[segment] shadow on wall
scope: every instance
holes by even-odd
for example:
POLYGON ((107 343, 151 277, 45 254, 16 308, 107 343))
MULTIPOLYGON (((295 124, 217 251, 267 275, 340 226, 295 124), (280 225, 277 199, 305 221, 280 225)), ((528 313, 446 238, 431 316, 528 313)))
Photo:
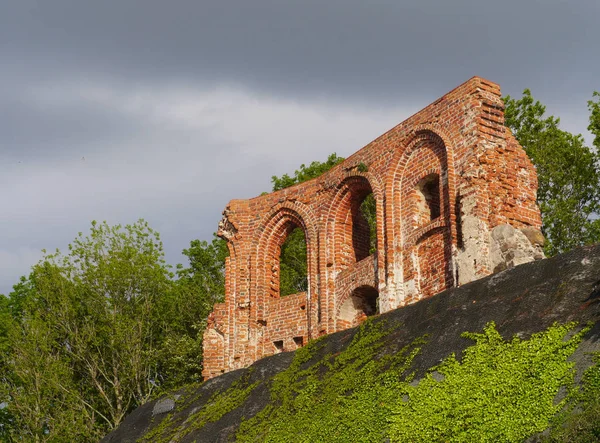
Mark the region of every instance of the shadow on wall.
POLYGON ((374 315, 379 314, 379 293, 374 287, 365 285, 356 288, 342 305, 340 309, 338 320, 338 328, 341 330, 356 326, 358 325, 368 317, 374 315))

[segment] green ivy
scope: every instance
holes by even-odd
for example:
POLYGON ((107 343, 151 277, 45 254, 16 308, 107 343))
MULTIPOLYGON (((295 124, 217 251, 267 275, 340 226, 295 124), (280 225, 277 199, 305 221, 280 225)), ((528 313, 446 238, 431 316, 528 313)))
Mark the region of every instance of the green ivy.
MULTIPOLYGON (((235 437, 236 442, 344 443, 349 442, 520 442, 543 431, 553 424, 553 431, 545 437, 552 442, 578 442, 597 441, 600 434, 597 418, 600 414, 600 356, 596 356, 597 364, 585 373, 581 389, 575 388, 573 363, 568 360, 590 327, 574 332, 575 324, 555 325, 524 340, 516 337, 505 341, 491 322, 479 333, 464 333, 474 344, 464 350, 460 361, 452 354, 417 383, 411 370, 412 362, 426 342, 425 336, 394 353, 386 354, 392 341, 386 335, 401 326, 375 318, 366 320, 357 330, 350 344, 341 352, 332 352, 328 341, 319 339, 296 351, 290 368, 263 382, 270 393, 270 401, 262 411, 242 421, 235 437)), ((180 441, 194 431, 242 406, 258 382, 251 384, 247 374, 227 389, 215 393, 201 409, 184 418, 180 414, 202 400, 193 388, 179 400, 175 413, 158 424, 142 440, 147 442, 180 441)))
POLYGON ((361 326, 348 347, 337 355, 329 354, 313 363, 312 357, 323 342, 313 342, 309 346, 298 351, 290 367, 273 379, 271 390, 271 404, 256 416, 242 423, 236 437, 236 442, 329 442, 333 443, 380 441, 385 437, 390 409, 396 402, 396 391, 391 389, 408 369, 424 340, 420 339, 392 355, 381 355, 386 342, 382 338, 390 332, 385 323, 366 320, 361 326))
POLYGON ((573 443, 584 443, 600 441, 600 353, 593 354, 594 365, 586 370, 582 378, 581 387, 571 397, 568 405, 561 414, 557 415, 553 421, 551 432, 545 436, 544 441, 550 442, 573 443))
POLYGON ((477 344, 465 349, 461 363, 453 355, 448 358, 416 386, 407 385, 397 391, 407 400, 398 402, 390 419, 391 423, 390 434, 394 442, 518 442, 547 428, 550 420, 565 404, 566 399, 554 402, 560 387, 573 387, 573 364, 566 359, 576 350, 586 329, 566 339, 568 333, 574 328, 575 324, 555 325, 544 332, 535 334, 527 341, 514 337, 511 341, 505 341, 496 330, 494 323, 489 323, 482 334, 466 333, 462 335, 474 340, 477 344))
MULTIPOLYGON (((235 381, 230 388, 224 391, 218 391, 208 400, 204 406, 197 411, 192 413, 183 421, 178 423, 174 421, 175 414, 170 414, 166 417, 140 440, 140 442, 150 442, 154 443, 165 442, 174 442, 181 441, 185 436, 194 431, 200 429, 210 422, 216 422, 226 414, 241 406, 259 382, 248 384, 249 372, 245 376, 235 381)), ((189 406, 194 402, 187 398, 182 398, 178 410, 189 406)))
POLYGON ((547 428, 550 420, 565 404, 570 395, 557 402, 555 400, 561 387, 568 387, 567 392, 573 391, 573 364, 566 359, 575 351, 587 329, 572 334, 575 324, 555 325, 527 340, 516 338, 506 342, 497 331, 493 322, 488 324, 482 333, 464 333, 476 343, 465 350, 460 362, 452 354, 416 385, 407 374, 412 361, 425 341, 421 338, 394 355, 379 357, 385 342, 382 338, 389 332, 383 323, 366 322, 361 328, 347 349, 335 356, 329 355, 313 364, 310 357, 317 349, 303 349, 288 369, 273 379, 271 405, 253 418, 242 423, 236 437, 239 442, 380 442, 388 438, 393 442, 518 442, 547 428))

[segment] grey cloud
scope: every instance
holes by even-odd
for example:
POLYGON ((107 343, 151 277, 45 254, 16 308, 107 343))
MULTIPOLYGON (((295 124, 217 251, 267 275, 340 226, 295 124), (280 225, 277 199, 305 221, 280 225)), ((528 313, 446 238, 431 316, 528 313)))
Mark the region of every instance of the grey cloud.
POLYGON ((410 2, 386 1, 324 1, 282 2, 273 0, 241 1, 117 1, 87 2, 73 1, 34 2, 23 0, 5 14, 1 29, 16 60, 19 55, 25 68, 33 58, 44 57, 45 65, 51 57, 71 70, 91 71, 128 78, 131 83, 158 80, 242 83, 252 88, 290 96, 321 95, 343 98, 393 100, 414 97, 429 88, 435 96, 475 74, 522 88, 540 83, 566 72, 572 72, 571 88, 577 83, 592 84, 599 63, 594 55, 600 35, 596 21, 600 8, 596 1, 563 2, 559 1, 449 2, 430 1, 410 2))
MULTIPOLYGON (((3 203, 0 220, 3 235, 0 250, 0 263, 16 262, 0 268, 0 293, 8 291, 19 275, 26 274, 29 266, 23 265, 33 254, 22 254, 18 250, 37 251, 43 248, 64 250, 78 231, 87 231, 90 220, 106 220, 110 223, 129 223, 143 217, 162 234, 169 263, 185 261, 180 252, 195 238, 210 239, 226 203, 232 198, 250 198, 270 188, 270 175, 293 171, 300 163, 324 158, 332 150, 346 156, 414 110, 397 109, 392 112, 374 109, 357 110, 322 103, 308 106, 257 95, 248 91, 173 89, 150 89, 122 90, 110 84, 86 83, 82 86, 67 82, 51 85, 49 95, 44 86, 38 89, 38 103, 44 103, 52 110, 68 109, 67 114, 91 107, 111 116, 100 122, 112 136, 98 141, 94 135, 82 135, 77 143, 70 141, 55 152, 57 158, 39 158, 31 154, 21 163, 7 162, 7 155, 0 156, 0 199, 3 203), (73 154, 86 151, 85 159, 73 154), (119 131, 122 123, 128 130, 119 131), (110 127, 118 120, 117 129, 110 127)), ((38 149, 45 146, 41 136, 38 149)), ((20 147, 17 139, 12 147, 20 147)))
POLYGON ((248 198, 270 189, 270 176, 294 171, 300 163, 325 158, 332 151, 347 155, 474 74, 500 83, 505 94, 519 95, 526 86, 557 115, 562 115, 569 130, 583 133, 588 122, 585 102, 598 85, 599 2, 591 0, 573 2, 508 0, 501 2, 459 1, 331 0, 326 1, 234 0, 108 0, 87 2, 79 0, 17 0, 0 3, 0 187, 2 242, 0 250, 0 294, 28 270, 22 266, 42 248, 65 248, 78 231, 86 231, 92 218, 122 224, 144 217, 162 234, 170 263, 184 260, 179 253, 194 238, 209 239, 225 205, 230 198, 248 198))

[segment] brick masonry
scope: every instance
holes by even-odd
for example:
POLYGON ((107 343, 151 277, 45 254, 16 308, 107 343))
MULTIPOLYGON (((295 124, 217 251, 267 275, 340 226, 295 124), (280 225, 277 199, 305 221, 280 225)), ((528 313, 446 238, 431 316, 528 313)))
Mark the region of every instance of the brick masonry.
MULTIPOLYGON (((210 316, 204 338, 204 377, 209 378, 234 369, 245 367, 264 356, 297 348, 313 338, 354 326, 370 315, 391 310, 487 275, 500 266, 490 260, 490 250, 500 250, 492 235, 494 228, 509 224, 512 231, 540 229, 542 220, 536 202, 537 178, 534 167, 505 124, 499 85, 478 77, 473 77, 378 138, 320 177, 280 191, 247 200, 232 200, 225 209, 217 234, 228 241, 230 255, 226 262, 225 303, 217 304, 210 316), (279 254, 286 237, 297 226, 304 231, 307 246, 308 292, 280 297, 279 292, 279 254), (359 210, 361 203, 370 192, 375 196, 377 220, 377 251, 370 256, 368 225, 359 210)), ((518 263, 538 258, 529 251, 540 246, 527 245, 518 263)))

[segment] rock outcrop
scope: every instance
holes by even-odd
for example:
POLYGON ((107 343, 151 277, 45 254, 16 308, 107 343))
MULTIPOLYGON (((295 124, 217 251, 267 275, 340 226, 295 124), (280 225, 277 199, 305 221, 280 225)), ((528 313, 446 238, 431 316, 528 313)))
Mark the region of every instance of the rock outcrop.
MULTIPOLYGON (((450 289, 432 297, 376 317, 372 322, 384 322, 391 327, 390 333, 381 339, 385 341, 380 355, 393 354, 427 334, 429 339, 411 363, 410 371, 414 371, 417 380, 452 353, 458 356, 473 342, 460 335, 466 331, 480 332, 490 321, 495 322, 498 332, 505 338, 516 336, 524 339, 557 323, 576 322, 590 327, 579 347, 570 358, 575 362, 576 381, 592 362, 590 353, 600 351, 600 245, 592 247, 580 248, 566 254, 517 266, 457 288, 450 289)), ((120 427, 104 438, 103 443, 146 441, 154 441, 150 435, 170 435, 166 441, 197 442, 232 442, 240 423, 253 417, 269 404, 273 377, 290 366, 294 356, 294 352, 284 352, 258 361, 248 368, 233 371, 212 379, 197 387, 190 387, 142 406, 129 415, 120 427), (192 419, 215 400, 215 394, 224 391, 239 381, 252 388, 220 414, 209 416, 200 421, 192 419), (157 432, 158 428, 167 429, 173 427, 171 433, 157 432)), ((312 358, 317 359, 343 352, 359 329, 354 328, 321 338, 322 344, 312 358)), ((533 244, 540 239, 528 239, 526 232, 503 232, 496 234, 499 256, 503 253, 502 242, 525 241, 533 244)), ((503 258, 499 262, 511 260, 518 264, 519 257, 503 258)))

